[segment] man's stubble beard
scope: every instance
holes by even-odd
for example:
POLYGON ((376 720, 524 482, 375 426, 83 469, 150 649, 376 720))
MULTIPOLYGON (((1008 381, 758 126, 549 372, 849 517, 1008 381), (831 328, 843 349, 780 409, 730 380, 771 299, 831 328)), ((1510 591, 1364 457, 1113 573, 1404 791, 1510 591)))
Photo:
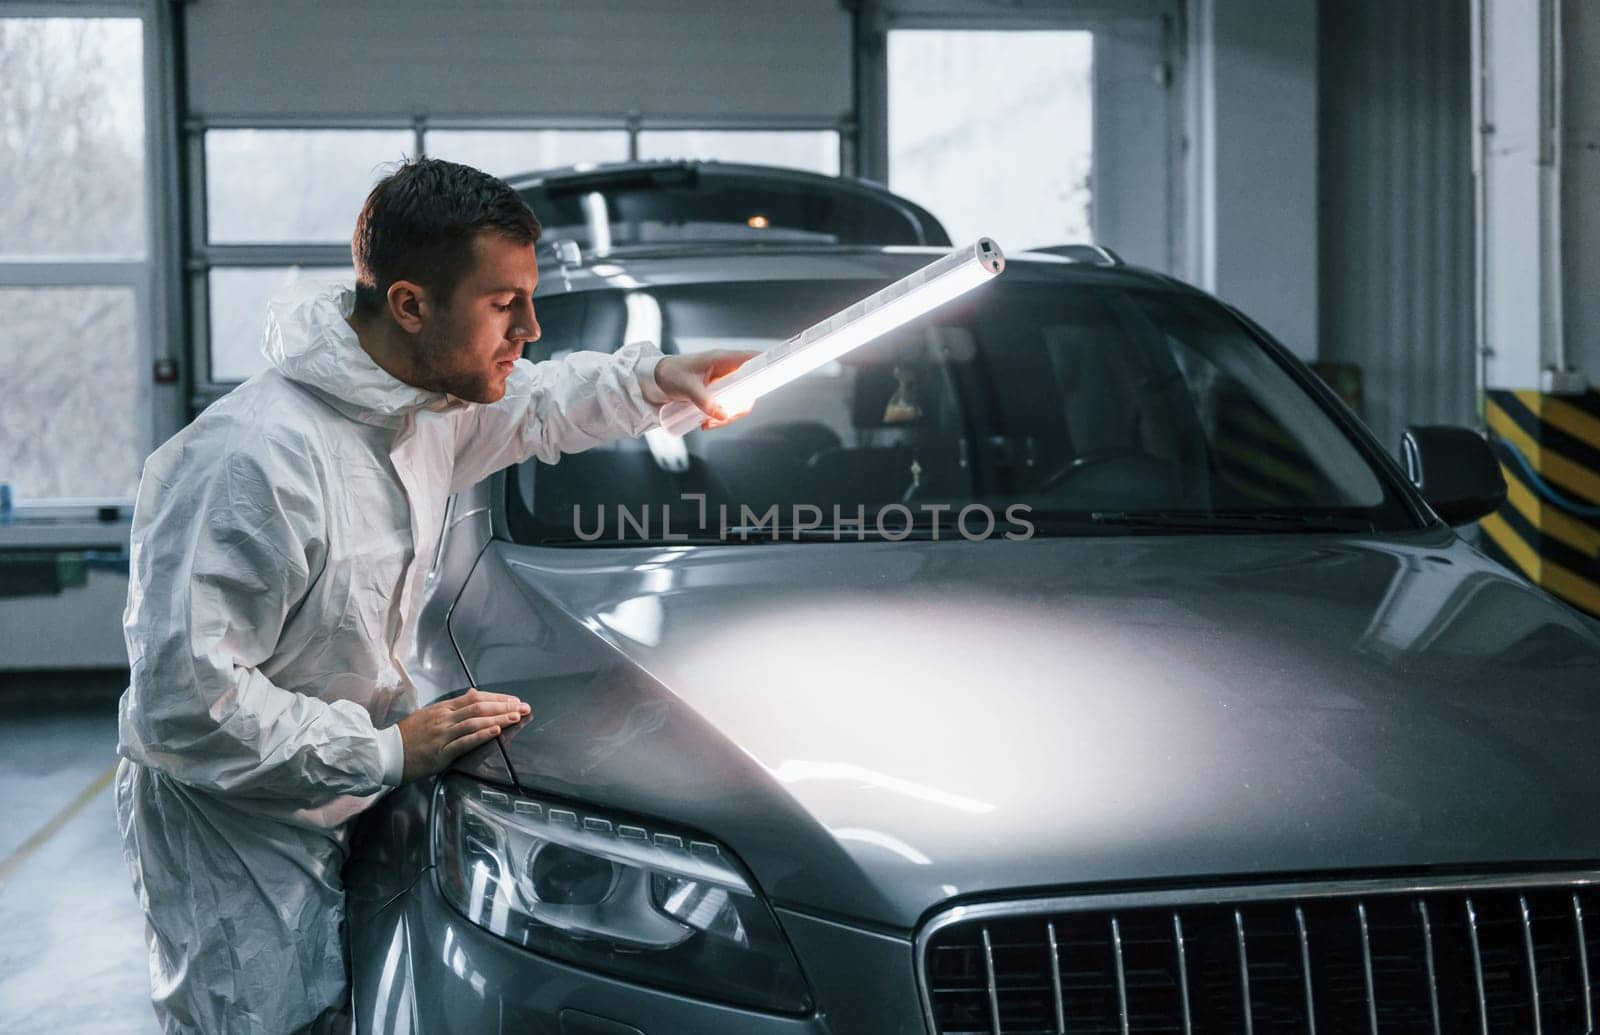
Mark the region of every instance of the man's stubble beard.
POLYGON ((450 370, 444 361, 455 355, 460 348, 448 330, 436 330, 430 329, 415 336, 411 341, 413 366, 421 383, 417 386, 432 391, 446 393, 469 402, 486 403, 498 401, 504 395, 503 388, 478 371, 464 371, 450 370))

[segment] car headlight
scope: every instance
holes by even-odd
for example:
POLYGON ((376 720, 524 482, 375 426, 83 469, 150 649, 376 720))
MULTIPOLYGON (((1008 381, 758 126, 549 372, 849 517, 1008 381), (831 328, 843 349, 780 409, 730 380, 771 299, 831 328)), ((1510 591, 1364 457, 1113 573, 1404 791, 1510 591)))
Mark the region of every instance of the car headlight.
POLYGON ((789 1013, 809 1013, 811 1002, 805 978, 770 909, 730 854, 714 843, 584 809, 523 797, 451 774, 437 783, 431 822, 438 885, 445 899, 470 921, 531 950, 613 975, 737 1005, 789 1013))

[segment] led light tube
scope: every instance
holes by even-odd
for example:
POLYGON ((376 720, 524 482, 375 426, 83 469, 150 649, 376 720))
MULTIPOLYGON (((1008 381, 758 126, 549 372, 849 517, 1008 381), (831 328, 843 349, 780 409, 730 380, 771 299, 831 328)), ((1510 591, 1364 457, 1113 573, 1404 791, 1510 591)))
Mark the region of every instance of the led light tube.
MULTIPOLYGON (((737 414, 749 409, 756 399, 980 286, 1004 271, 1005 259, 998 245, 986 236, 970 246, 955 251, 876 292, 749 361, 717 384, 713 396, 728 414, 737 414)), ((661 407, 661 427, 678 437, 697 427, 707 416, 692 403, 674 402, 661 407)))

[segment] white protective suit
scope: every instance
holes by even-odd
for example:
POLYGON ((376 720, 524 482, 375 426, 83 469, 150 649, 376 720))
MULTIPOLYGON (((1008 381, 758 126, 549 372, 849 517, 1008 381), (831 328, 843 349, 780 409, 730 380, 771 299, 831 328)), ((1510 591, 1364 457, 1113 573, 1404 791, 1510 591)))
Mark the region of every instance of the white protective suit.
POLYGON ((341 878, 350 821, 402 776, 403 753, 397 721, 418 705, 404 666, 425 580, 424 562, 434 553, 448 496, 513 463, 535 456, 544 461, 656 426, 663 397, 652 376, 661 353, 647 342, 535 364, 520 358, 500 402, 477 405, 401 383, 372 361, 345 320, 354 301, 348 286, 299 283, 270 305, 263 349, 273 365, 226 396, 152 454, 144 467, 132 524, 130 588, 124 623, 132 680, 121 700, 116 798, 124 853, 147 923, 153 999, 166 1031, 219 1033, 338 1029, 348 1023, 341 878))

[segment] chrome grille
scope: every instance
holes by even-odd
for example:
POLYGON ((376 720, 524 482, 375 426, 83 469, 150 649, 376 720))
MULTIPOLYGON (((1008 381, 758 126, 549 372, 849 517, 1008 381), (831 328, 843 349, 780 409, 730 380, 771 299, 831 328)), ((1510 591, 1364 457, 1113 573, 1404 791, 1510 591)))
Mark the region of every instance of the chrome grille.
POLYGON ((1594 1030, 1600 975, 1591 976, 1591 961, 1600 962, 1600 887, 1593 873, 1525 877, 1349 882, 1027 901, 955 908, 934 918, 918 937, 924 1000, 931 1029, 939 1035, 1057 1035, 1061 1033, 1364 1033, 1568 1033, 1594 1030))

